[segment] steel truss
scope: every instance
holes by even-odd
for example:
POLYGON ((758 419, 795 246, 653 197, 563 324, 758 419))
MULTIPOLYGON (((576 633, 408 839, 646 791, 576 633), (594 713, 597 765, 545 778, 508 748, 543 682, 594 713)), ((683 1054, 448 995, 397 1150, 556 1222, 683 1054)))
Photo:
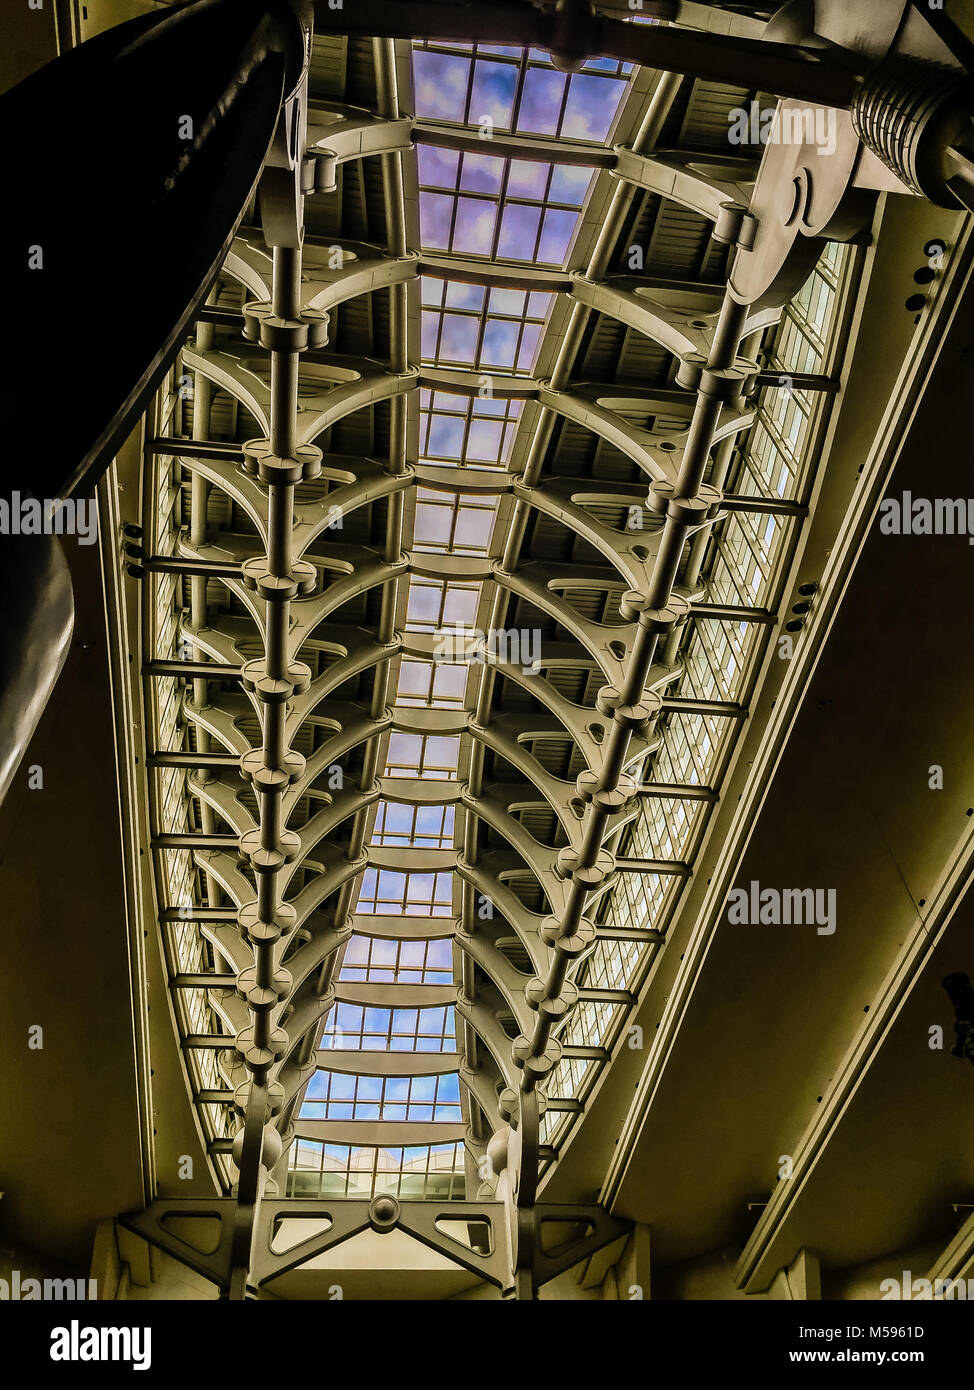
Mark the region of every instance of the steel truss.
MULTIPOLYGON (((539 1200, 545 1084, 561 1058, 587 1052, 562 1046, 558 1034, 581 996, 572 975, 598 939, 597 908, 622 871, 691 872, 682 861, 628 860, 617 847, 641 795, 716 798, 715 789, 636 784, 630 769, 659 745, 661 717, 674 708, 742 720, 746 704, 685 700, 670 689, 680 676, 678 645, 688 622, 776 623, 775 610, 707 604, 700 574, 708 536, 732 510, 803 517, 805 504, 723 492, 734 441, 751 424, 753 392, 778 380, 748 354, 824 244, 829 219, 772 242, 757 186, 749 206, 727 199, 718 181, 685 167, 680 196, 714 222, 714 236, 736 250, 735 269, 705 328, 606 271, 635 192, 663 177, 659 136, 684 71, 719 80, 753 71, 756 86, 842 108, 854 107, 867 80, 846 54, 599 19, 586 4, 563 3, 553 14, 521 5, 465 7, 365 0, 345 12, 316 6, 316 22, 375 36, 380 109, 372 120, 350 112, 308 149, 308 74, 283 111, 260 187, 265 252, 235 242, 229 271, 270 293, 247 303, 235 325, 269 354, 270 384, 262 388, 228 355, 210 350, 221 310, 206 310, 183 360, 199 379, 191 440, 163 434, 148 442, 148 454, 177 453, 193 474, 192 532, 174 555, 130 539, 132 573, 184 575, 193 587, 189 660, 147 659, 146 681, 182 676, 193 683, 186 710, 200 734, 195 753, 150 749, 151 767, 192 769, 190 788, 205 807, 198 830, 155 834, 155 850, 190 849, 207 882, 208 904, 164 905, 163 919, 205 923, 235 973, 173 972, 173 989, 216 989, 228 1032, 184 1039, 184 1045, 235 1052, 226 1091, 242 1121, 229 1146, 239 1175, 233 1196, 159 1200, 122 1223, 239 1298, 362 1232, 400 1230, 520 1299, 628 1232, 630 1226, 597 1206, 556 1206, 539 1200), (469 775, 457 796, 465 812, 464 841, 454 863, 464 888, 456 936, 464 964, 457 1009, 466 1027, 461 1072, 472 1097, 470 1147, 491 1157, 493 1198, 470 1202, 281 1199, 272 1185, 315 1054, 362 869, 370 808, 380 795, 379 755, 394 717, 388 707, 391 664, 403 646, 401 580, 410 572, 439 573, 433 558, 403 551, 404 496, 416 482, 454 493, 468 481, 407 463, 407 398, 424 384, 475 395, 464 374, 413 367, 407 331, 409 288, 424 264, 407 243, 403 162, 414 128, 400 113, 393 42, 408 33, 545 46, 571 67, 595 53, 664 68, 631 150, 616 151, 616 189, 585 273, 564 278, 572 315, 548 380, 511 380, 498 391, 536 404, 539 419, 521 468, 477 484, 513 501, 503 552, 480 576, 494 581, 490 629, 502 629, 517 596, 534 603, 571 633, 605 677, 593 711, 568 702, 544 677, 488 660, 472 712, 457 721, 472 747, 469 775), (384 548, 347 548, 350 571, 323 588, 306 552, 320 533, 295 491, 322 473, 323 453, 313 441, 329 424, 380 399, 391 402, 390 456, 382 466, 370 461, 328 496, 343 516, 381 496, 389 503, 384 548), (587 323, 598 312, 654 338, 680 360, 675 391, 659 403, 684 414, 684 426, 665 441, 599 403, 600 391, 569 382, 587 323), (333 187, 337 164, 367 153, 382 158, 388 245, 363 268, 359 262, 311 288, 302 279, 303 204, 307 192, 333 187), (577 480, 543 476, 547 445, 559 417, 580 423, 633 458, 649 483, 612 485, 612 500, 644 502, 659 525, 636 542, 591 515, 577 480), (298 399, 301 354, 327 345, 329 308, 378 288, 390 292, 390 363, 354 361, 357 379, 311 410, 298 399), (545 576, 520 559, 528 518, 543 512, 592 544, 610 567, 623 627, 581 619, 549 580, 586 578, 556 565, 545 576), (518 742, 518 728, 493 706, 498 674, 524 684, 584 755, 586 766, 573 784, 553 778, 518 742), (297 656, 301 643, 351 596, 375 587, 381 594, 375 634, 329 632, 346 654, 319 678, 297 656), (506 759, 555 812, 567 843, 557 851, 538 844, 509 811, 515 789, 485 786, 484 761, 489 750, 506 759), (221 489, 256 522, 264 553, 241 560, 214 553, 205 536, 206 493, 221 489), (301 727, 348 674, 376 670, 370 705, 337 711, 335 736, 308 760, 292 746, 301 727), (323 769, 353 748, 363 749, 362 774, 297 833, 286 826, 297 799, 323 769), (206 622, 206 581, 219 579, 246 606, 261 637, 262 653, 248 657, 206 622), (207 401, 210 388, 221 385, 266 423, 266 435, 236 448, 207 441, 207 401), (542 918, 522 907, 477 838, 481 823, 504 838, 553 906, 542 918), (238 681, 260 716, 261 746, 241 748, 211 693, 238 681), (525 986, 477 909, 478 894, 496 907, 528 953, 534 973, 525 986), (330 1223, 282 1253, 273 1248, 282 1219, 330 1223), (174 1233, 171 1222, 217 1220, 220 1233, 208 1249, 174 1233), (490 1244, 465 1246, 437 1228, 445 1220, 485 1224, 490 1244), (257 798, 257 823, 248 823, 223 776, 236 770, 257 798), (287 884, 312 851, 320 863, 317 881, 289 901, 287 884), (553 1222, 578 1224, 580 1232, 552 1250, 543 1232, 553 1222), (522 1030, 512 1045, 496 1021, 503 1006, 522 1030), (282 966, 283 945, 299 930, 307 938, 282 966), (477 997, 474 965, 489 976, 492 992, 477 997), (222 889, 237 907, 213 907, 222 889), (771 267, 762 286, 753 258, 771 267), (333 840, 348 821, 348 844, 333 840), (217 832, 217 814, 234 830, 217 832)), ((833 200, 847 238, 865 225, 872 203, 844 182, 833 200)), ((795 388, 830 394, 836 382, 813 374, 795 388)), ((654 11, 669 20, 679 8, 665 0, 654 11)))

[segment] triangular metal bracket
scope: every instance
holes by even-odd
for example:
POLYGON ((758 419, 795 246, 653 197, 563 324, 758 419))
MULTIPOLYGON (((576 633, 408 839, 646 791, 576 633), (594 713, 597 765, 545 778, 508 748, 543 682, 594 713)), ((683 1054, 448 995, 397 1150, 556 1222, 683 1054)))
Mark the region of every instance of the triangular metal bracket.
POLYGON ((572 1205, 537 1203, 534 1208, 536 1231, 533 1265, 534 1286, 540 1287, 616 1240, 628 1235, 633 1227, 633 1223, 614 1216, 598 1205, 572 1205), (545 1221, 584 1223, 592 1228, 588 1234, 563 1244, 546 1253, 542 1250, 541 1231, 545 1221))
POLYGON ((182 1198, 156 1199, 140 1212, 123 1213, 117 1218, 120 1224, 226 1291, 231 1281, 235 1213, 238 1205, 234 1198, 189 1197, 182 1198), (217 1219, 220 1223, 219 1241, 215 1249, 205 1253, 179 1237, 164 1225, 166 1218, 201 1219, 217 1219))

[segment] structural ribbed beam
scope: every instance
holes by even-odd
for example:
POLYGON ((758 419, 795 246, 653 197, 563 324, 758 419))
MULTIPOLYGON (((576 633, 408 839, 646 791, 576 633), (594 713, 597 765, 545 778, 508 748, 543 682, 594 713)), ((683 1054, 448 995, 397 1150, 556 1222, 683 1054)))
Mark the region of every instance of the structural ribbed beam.
MULTIPOLYGON (((172 690, 188 733, 183 746, 151 750, 156 786, 179 784, 192 800, 191 820, 175 827, 158 814, 152 844, 160 864, 191 863, 199 902, 168 893, 162 924, 196 923, 213 969, 189 960, 169 974, 178 1012, 203 995, 208 1020, 183 1030, 183 1050, 202 1060, 198 1105, 234 1104, 244 1121, 236 1136, 213 1134, 208 1151, 234 1157, 241 1232, 251 1231, 290 1138, 373 1145, 464 1140, 475 1159, 517 1129, 518 1291, 525 1297, 537 1276, 528 1236, 541 1168, 555 1153, 542 1139, 545 1109, 572 1117, 585 1110, 578 1096, 543 1094, 560 1061, 603 1066, 618 1034, 569 1029, 579 1004, 625 1016, 639 982, 579 971, 602 941, 662 946, 662 930, 597 925, 609 895, 630 874, 665 880, 676 895, 693 868, 691 852, 629 841, 640 800, 714 804, 721 784, 697 785, 686 767, 670 782, 656 765, 668 718, 745 719, 750 688, 727 700, 715 686, 683 693, 694 624, 773 627, 774 607, 715 599, 704 560, 711 538, 730 513, 800 520, 804 502, 726 491, 735 444, 754 422, 753 393, 780 381, 749 354, 780 311, 750 310, 691 270, 681 282, 609 273, 641 189, 681 203, 711 220, 716 243, 746 249, 757 224, 747 206, 753 162, 712 169, 658 144, 677 92, 684 34, 617 25, 671 62, 644 108, 634 140, 612 151, 518 136, 497 139, 490 156, 598 166, 604 213, 591 223, 584 269, 547 270, 416 251, 412 139, 444 149, 483 152, 472 129, 452 131, 404 117, 392 39, 375 39, 376 112, 335 107, 332 121, 310 118, 305 167, 275 145, 262 192, 263 240, 248 230, 234 241, 224 274, 255 297, 228 311, 213 294, 182 361, 195 386, 189 439, 161 421, 148 455, 177 459, 190 487, 189 525, 171 544, 130 548, 134 571, 190 592, 170 651, 153 646, 142 671, 156 701, 172 690), (492 400, 525 403, 512 470, 416 463, 418 391, 482 399, 483 372, 418 361, 419 276, 493 289, 530 290, 562 296, 543 376, 488 374, 492 400), (457 1046, 431 1055, 325 1045, 321 1027, 335 1000, 346 1009, 446 1008, 452 986, 336 976, 351 934, 378 942, 429 943, 455 936, 457 1046), (542 628, 537 662, 506 660, 478 638, 464 699, 450 709, 396 704, 395 681, 403 662, 443 660, 440 631, 409 631, 415 582, 478 585, 488 634, 505 630, 517 608, 542 628), (301 1119, 297 1108, 316 1069, 356 1078, 461 1075, 465 1125, 301 1119), (332 192, 338 165, 371 156, 381 160, 385 240, 302 247, 302 188, 332 192), (645 389, 574 379, 575 364, 602 320, 666 349, 674 359, 676 382, 645 389), (488 555, 422 544, 415 526, 426 490, 442 500, 499 499, 502 519, 488 555), (448 918, 397 916, 387 897, 355 908, 366 864, 375 875, 457 874, 448 918), (625 483, 549 464, 561 428, 580 428, 637 465, 625 483), (328 314, 350 311, 388 321, 388 360, 327 351, 328 314), (433 845, 376 835, 378 803, 449 815, 456 834, 433 845), (458 740, 457 765, 436 774, 393 776, 392 738, 458 740), (251 414, 265 435, 242 446, 209 441, 215 400, 251 414), (360 414, 389 427, 381 445, 340 443, 342 427, 360 414), (558 552, 586 561, 521 558, 531 528, 559 533, 558 552), (341 532, 376 506, 385 534, 354 542, 341 532)), ((832 81, 822 59, 763 45, 794 76, 832 81)), ((254 1252, 236 1243, 231 1296, 242 1297, 254 1252)), ((812 372, 789 389, 827 394, 833 379, 812 372)), ((563 1068, 565 1090, 585 1067, 563 1068)), ((304 91, 294 112, 307 122, 304 91)))

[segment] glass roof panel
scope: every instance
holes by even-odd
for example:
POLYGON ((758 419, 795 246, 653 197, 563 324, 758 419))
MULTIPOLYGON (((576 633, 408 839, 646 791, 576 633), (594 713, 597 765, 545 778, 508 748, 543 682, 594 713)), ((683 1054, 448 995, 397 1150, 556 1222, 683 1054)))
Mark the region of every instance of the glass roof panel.
POLYGON ((400 665, 396 704, 406 706, 457 708, 462 706, 467 682, 467 668, 465 664, 425 661, 404 658, 400 665))
POLYGON ((385 772, 386 778, 416 778, 430 780, 456 780, 459 755, 459 735, 418 734, 394 731, 390 733, 385 772))
MULTIPOLYGON (((614 122, 629 70, 602 59, 569 76, 554 69, 549 55, 510 46, 425 42, 414 46, 415 112, 419 120, 468 128, 484 145, 459 152, 417 135, 420 249, 435 254, 438 274, 421 276, 421 353, 424 367, 469 375, 470 389, 420 388, 418 462, 442 468, 507 469, 525 403, 507 398, 499 380, 533 375, 554 296, 549 289, 473 283, 490 277, 489 266, 509 264, 508 281, 523 276, 522 266, 564 271, 595 170, 588 164, 560 164, 549 148, 543 160, 493 153, 489 137, 502 132, 576 142, 602 143, 614 122)), ((412 571, 405 597, 405 631, 435 640, 432 661, 413 653, 399 659, 395 709, 447 710, 443 732, 396 726, 389 732, 382 771, 386 793, 376 806, 370 837, 376 858, 363 875, 338 981, 339 999, 321 1042, 321 1052, 456 1052, 456 1023, 452 1005, 422 1003, 408 993, 413 987, 455 984, 453 935, 428 938, 427 930, 449 930, 458 900, 453 870, 439 867, 458 835, 455 803, 418 804, 387 794, 414 781, 457 783, 467 736, 447 731, 467 697, 469 662, 439 659, 444 635, 474 632, 484 586, 479 580, 438 578, 412 571), (341 998, 341 985, 403 987, 403 1005, 341 998), (416 936, 370 935, 396 917, 427 921, 416 936)), ((302 1142, 290 1176, 291 1190, 354 1193, 383 1190, 420 1195, 463 1195, 463 1145, 375 1148, 302 1142)), ((322 1066, 312 1080, 300 1115, 305 1119, 458 1124, 464 1118, 458 1073, 402 1077, 345 1073, 322 1066)), ((407 545, 414 554, 484 557, 489 554, 500 502, 496 493, 440 489, 438 480, 414 488, 407 545)))
POLYGON ((464 1197, 464 1160, 462 1143, 378 1147, 318 1142, 300 1138, 292 1145, 288 1178, 288 1195, 303 1197, 319 1196, 369 1198, 379 1192, 405 1197, 424 1197, 437 1201, 464 1197))
MULTIPOLYGON (((533 370, 542 329, 554 298, 550 293, 486 288, 464 282, 437 280, 422 276, 422 360, 426 365, 464 368, 524 376, 533 370)), ((575 213, 549 210, 540 236, 549 253, 561 255, 575 228, 575 213)), ((537 221, 533 222, 531 236, 537 239, 537 221)), ((447 432, 442 441, 448 442, 451 436, 447 432)))
POLYGON ((415 847, 419 849, 436 849, 453 847, 455 808, 451 805, 415 806, 382 799, 378 804, 371 840, 372 845, 392 847, 415 847))
POLYGON ((498 499, 491 496, 449 494, 418 488, 414 528, 414 550, 418 551, 475 555, 485 555, 488 551, 498 499))
POLYGON ((434 632, 444 626, 472 627, 476 616, 481 590, 480 583, 439 580, 412 573, 408 593, 406 631, 434 632))
POLYGON ((398 1077, 355 1075, 319 1068, 310 1078, 299 1114, 300 1119, 407 1122, 418 1123, 460 1123, 461 1115, 458 1074, 454 1073, 425 1076, 398 1077))
POLYGON ((469 152, 447 151, 420 143, 418 147, 420 234, 422 248, 488 259, 507 259, 561 267, 594 171, 589 166, 560 166, 541 160, 509 159, 469 152), (541 227, 553 218, 561 229, 558 241, 541 246, 541 227), (522 245, 516 239, 517 231, 528 238, 522 245))
POLYGON ((498 397, 462 396, 447 392, 425 390, 420 391, 420 427, 419 462, 442 465, 505 468, 509 459, 524 402, 498 397))
POLYGON ((449 985, 453 983, 453 953, 452 936, 425 940, 393 940, 356 933, 349 939, 339 978, 340 982, 376 983, 433 984, 449 985))
POLYGON ((490 135, 494 129, 594 143, 603 143, 611 129, 632 67, 611 59, 588 60, 580 72, 569 75, 553 68, 551 55, 535 49, 528 51, 501 46, 425 41, 414 46, 414 79, 418 118, 472 126, 490 135))
POLYGON ((417 50, 413 53, 413 66, 416 113, 417 117, 459 122, 464 120, 470 64, 468 58, 417 50))
POLYGON ((395 1051, 450 1052, 456 1050, 455 1009, 451 1006, 422 1008, 369 1007, 352 1003, 338 1002, 329 1017, 319 1047, 326 1051, 395 1051))

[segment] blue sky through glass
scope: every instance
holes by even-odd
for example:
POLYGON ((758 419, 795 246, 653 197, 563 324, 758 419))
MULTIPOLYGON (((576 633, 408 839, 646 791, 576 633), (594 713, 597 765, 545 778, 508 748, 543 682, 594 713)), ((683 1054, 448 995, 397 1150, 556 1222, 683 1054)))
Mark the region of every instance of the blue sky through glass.
MULTIPOLYGON (((605 58, 588 62, 578 74, 559 73, 546 53, 509 46, 424 42, 413 49, 415 114, 420 120, 469 130, 479 143, 461 151, 435 143, 437 131, 417 132, 420 244, 439 272, 421 276, 421 358, 426 367, 470 374, 470 391, 426 386, 420 392, 419 463, 440 468, 507 470, 524 406, 499 387, 484 392, 482 382, 533 376, 554 295, 546 290, 472 282, 496 264, 516 280, 518 266, 564 271, 596 170, 585 163, 560 163, 549 145, 538 160, 492 152, 490 136, 509 134, 530 137, 574 143, 583 159, 585 144, 601 146, 611 132, 629 78, 630 68, 605 58)), ((402 986, 408 1000, 411 988, 453 985, 453 935, 425 939, 371 934, 370 919, 427 917, 449 932, 454 914, 454 874, 433 857, 454 846, 456 824, 454 804, 415 805, 394 798, 397 781, 457 782, 465 735, 397 729, 390 733, 371 842, 377 857, 410 851, 409 868, 378 858, 364 873, 337 986, 402 986)), ((350 1073, 322 1065, 311 1080, 300 1116, 306 1120, 461 1123, 461 1093, 458 1073, 397 1077, 350 1073)), ((455 1009, 441 1001, 398 1006, 384 996, 382 1006, 340 998, 322 1037, 320 1053, 379 1052, 456 1053, 455 1009)), ((428 1192, 431 1173, 463 1169, 462 1145, 369 1147, 304 1141, 301 1166, 334 1191, 393 1190, 415 1169, 416 1192, 428 1192)), ((499 505, 496 494, 419 485, 415 488, 411 548, 418 553, 486 557, 499 505)), ((483 590, 481 581, 412 573, 407 593, 405 631, 427 637, 457 625, 467 631, 475 627, 483 590)), ((400 661, 396 706, 461 711, 468 674, 464 665, 410 656, 400 661)))
POLYGON ((486 122, 494 130, 597 143, 605 142, 614 121, 631 68, 606 58, 587 62, 580 73, 566 74, 555 70, 547 53, 499 47, 430 42, 414 48, 413 62, 416 114, 421 119, 485 128, 486 122))
POLYGON ((593 173, 591 166, 559 165, 539 160, 511 159, 420 144, 418 151, 420 194, 420 236, 423 249, 475 257, 563 267, 593 173))

